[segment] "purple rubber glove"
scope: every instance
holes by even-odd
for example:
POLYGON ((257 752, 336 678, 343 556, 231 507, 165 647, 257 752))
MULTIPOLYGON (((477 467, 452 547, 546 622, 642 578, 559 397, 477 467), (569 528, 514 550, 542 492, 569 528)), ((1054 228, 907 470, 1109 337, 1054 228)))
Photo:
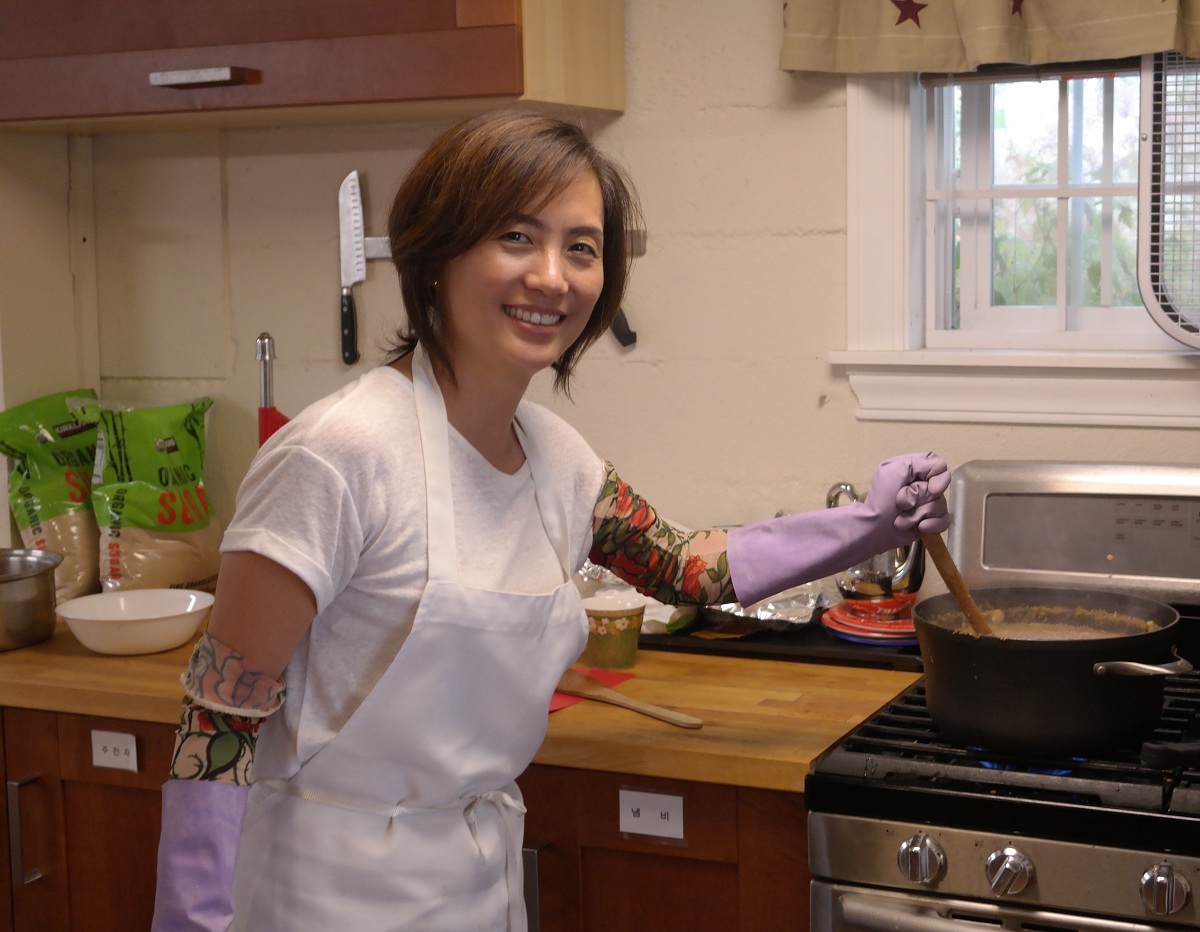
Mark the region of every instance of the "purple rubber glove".
POLYGON ((951 521, 944 495, 952 477, 945 461, 933 452, 892 457, 878 466, 865 501, 819 511, 789 515, 748 526, 732 528, 728 534, 727 556, 734 588, 740 604, 749 605, 794 586, 840 572, 875 555, 916 541, 922 533, 943 533, 951 521))
POLYGON ((155 907, 151 932, 225 932, 233 921, 232 892, 234 868, 249 787, 234 784, 171 778, 162 788, 163 805, 155 907))

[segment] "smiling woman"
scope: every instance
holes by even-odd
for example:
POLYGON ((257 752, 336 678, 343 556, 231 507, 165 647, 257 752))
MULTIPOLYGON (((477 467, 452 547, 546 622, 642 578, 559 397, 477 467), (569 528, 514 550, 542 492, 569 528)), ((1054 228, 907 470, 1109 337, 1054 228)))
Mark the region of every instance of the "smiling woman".
POLYGON ((212 617, 183 678, 187 695, 171 777, 166 783, 155 926, 159 929, 313 929, 524 930, 526 922, 520 865, 524 807, 515 782, 544 740, 550 696, 586 644, 588 622, 572 578, 588 558, 663 602, 749 603, 946 527, 948 468, 934 453, 896 457, 881 466, 865 502, 740 529, 684 531, 666 524, 564 420, 523 397, 532 376, 550 367, 564 391, 580 354, 609 326, 620 306, 630 265, 626 229, 637 221, 637 201, 619 169, 574 125, 524 111, 499 111, 453 127, 420 158, 398 192, 390 218, 390 243, 408 318, 389 361, 300 413, 263 444, 243 483, 227 534, 212 617))

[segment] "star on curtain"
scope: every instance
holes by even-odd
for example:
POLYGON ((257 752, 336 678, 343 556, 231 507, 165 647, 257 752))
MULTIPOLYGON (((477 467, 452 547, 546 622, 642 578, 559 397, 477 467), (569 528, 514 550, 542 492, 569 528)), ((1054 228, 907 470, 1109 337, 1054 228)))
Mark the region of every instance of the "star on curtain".
POLYGON ((920 27, 919 14, 929 4, 917 2, 917 0, 889 0, 898 10, 900 14, 895 25, 899 25, 910 20, 914 22, 919 29, 920 27))

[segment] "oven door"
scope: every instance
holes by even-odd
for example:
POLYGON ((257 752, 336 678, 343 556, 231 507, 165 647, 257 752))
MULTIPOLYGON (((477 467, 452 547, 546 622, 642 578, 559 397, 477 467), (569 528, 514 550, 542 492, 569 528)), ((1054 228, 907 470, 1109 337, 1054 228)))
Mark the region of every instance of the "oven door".
POLYGON ((944 898, 832 883, 817 879, 811 885, 811 932, 979 932, 980 928, 1050 932, 1177 932, 1182 927, 1097 918, 1064 912, 953 898, 944 898))

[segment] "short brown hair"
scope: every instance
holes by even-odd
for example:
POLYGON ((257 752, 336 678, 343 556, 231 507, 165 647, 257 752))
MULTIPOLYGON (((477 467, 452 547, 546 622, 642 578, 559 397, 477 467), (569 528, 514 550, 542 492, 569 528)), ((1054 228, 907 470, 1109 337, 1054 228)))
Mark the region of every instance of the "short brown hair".
POLYGON ((581 172, 591 171, 599 182, 603 207, 604 240, 602 262, 605 283, 582 334, 554 363, 555 389, 568 393, 570 376, 579 357, 610 325, 621 306, 631 262, 627 231, 640 224, 640 207, 623 170, 596 148, 582 128, 565 121, 524 110, 499 110, 485 113, 456 125, 436 140, 414 165, 394 198, 388 225, 391 252, 408 318, 408 327, 399 329, 390 351, 392 360, 410 354, 419 341, 431 358, 454 380, 454 374, 445 342, 446 325, 435 284, 444 265, 496 231, 515 214, 528 209, 530 199, 541 194, 546 204, 570 185, 581 172))

